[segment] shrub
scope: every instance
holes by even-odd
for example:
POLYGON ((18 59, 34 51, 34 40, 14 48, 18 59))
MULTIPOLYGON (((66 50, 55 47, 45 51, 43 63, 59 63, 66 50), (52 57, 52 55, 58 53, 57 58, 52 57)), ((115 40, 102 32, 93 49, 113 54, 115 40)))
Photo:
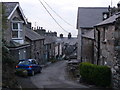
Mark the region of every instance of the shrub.
POLYGON ((80 74, 83 80, 91 84, 94 84, 98 86, 104 86, 102 87, 110 86, 111 82, 111 72, 110 68, 106 66, 102 66, 89 63, 85 62, 82 63, 81 62, 79 66, 80 74))

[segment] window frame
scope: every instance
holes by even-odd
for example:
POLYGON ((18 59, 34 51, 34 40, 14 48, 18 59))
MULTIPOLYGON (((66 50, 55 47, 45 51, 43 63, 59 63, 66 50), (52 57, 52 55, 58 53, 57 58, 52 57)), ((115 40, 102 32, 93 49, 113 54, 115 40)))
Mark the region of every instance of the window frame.
POLYGON ((12 21, 12 32, 17 31, 18 32, 18 36, 15 38, 13 38, 13 35, 12 38, 13 39, 23 39, 23 34, 22 35, 21 37, 21 31, 23 33, 23 23, 25 22, 21 21, 12 21), (17 23, 18 27, 18 29, 14 29, 13 26, 14 23, 17 23))
POLYGON ((106 35, 108 28, 106 25, 104 28, 103 26, 103 42, 106 42, 107 38, 106 39, 106 35))

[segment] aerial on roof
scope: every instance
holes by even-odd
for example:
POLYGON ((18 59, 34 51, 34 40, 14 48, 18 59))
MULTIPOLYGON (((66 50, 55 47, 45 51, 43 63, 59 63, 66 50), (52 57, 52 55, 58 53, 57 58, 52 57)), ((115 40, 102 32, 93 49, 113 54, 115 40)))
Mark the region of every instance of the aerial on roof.
POLYGON ((78 9, 77 24, 77 29, 80 28, 93 28, 93 26, 94 26, 98 23, 100 23, 103 19, 103 12, 108 12, 108 7, 79 7, 78 9))

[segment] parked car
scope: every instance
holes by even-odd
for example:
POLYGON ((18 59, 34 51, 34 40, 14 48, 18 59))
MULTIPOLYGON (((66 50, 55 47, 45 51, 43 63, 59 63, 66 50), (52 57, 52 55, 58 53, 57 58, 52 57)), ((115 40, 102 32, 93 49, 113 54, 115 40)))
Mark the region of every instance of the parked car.
POLYGON ((20 60, 17 66, 16 65, 16 70, 26 70, 27 71, 27 75, 32 75, 32 76, 36 73, 40 73, 42 69, 42 68, 39 64, 35 59, 28 59, 24 60, 20 60))

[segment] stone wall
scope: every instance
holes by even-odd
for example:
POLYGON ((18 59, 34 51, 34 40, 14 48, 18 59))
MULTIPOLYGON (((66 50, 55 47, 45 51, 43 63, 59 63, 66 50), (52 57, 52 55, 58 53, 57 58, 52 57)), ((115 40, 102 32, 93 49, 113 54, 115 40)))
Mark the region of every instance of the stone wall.
POLYGON ((113 66, 114 60, 114 38, 115 26, 113 25, 107 25, 107 26, 103 26, 101 30, 100 37, 101 37, 100 40, 100 55, 101 53, 100 58, 100 62, 98 62, 102 65, 107 65, 111 67, 113 66), (105 27, 105 31, 104 32, 104 27, 105 27))
POLYGON ((120 15, 116 22, 115 36, 114 34, 115 38, 115 63, 112 70, 113 72, 113 88, 120 89, 120 15))
POLYGON ((82 62, 87 62, 94 63, 94 40, 92 39, 87 38, 83 37, 82 38, 82 62))
POLYGON ((113 67, 114 59, 114 36, 115 26, 111 24, 107 24, 109 25, 98 26, 97 29, 96 31, 95 29, 95 39, 94 48, 95 46, 94 51, 94 58, 96 61, 94 62, 100 65, 106 65, 112 67, 113 67), (98 54, 99 52, 99 56, 98 58, 98 54), (99 35, 98 33, 99 31, 99 35))

